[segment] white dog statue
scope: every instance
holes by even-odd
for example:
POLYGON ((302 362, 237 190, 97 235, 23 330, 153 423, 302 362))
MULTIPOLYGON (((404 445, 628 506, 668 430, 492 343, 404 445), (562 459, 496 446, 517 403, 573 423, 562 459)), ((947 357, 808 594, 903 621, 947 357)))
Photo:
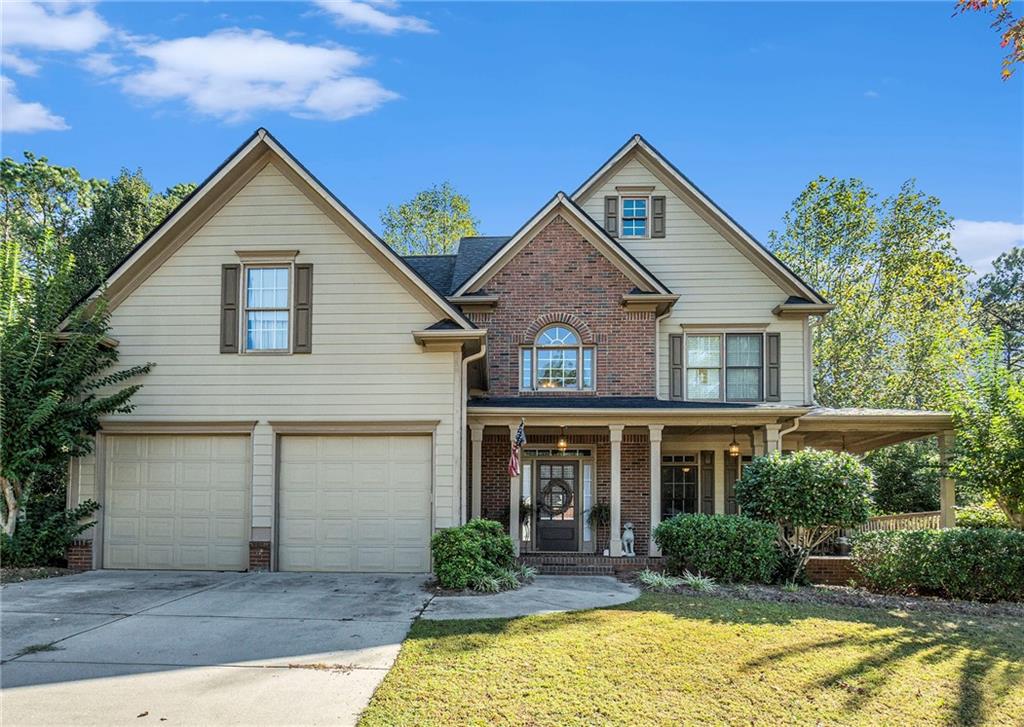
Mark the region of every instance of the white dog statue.
POLYGON ((621 539, 623 554, 628 557, 636 556, 634 546, 635 541, 634 526, 631 522, 624 523, 624 531, 621 539))

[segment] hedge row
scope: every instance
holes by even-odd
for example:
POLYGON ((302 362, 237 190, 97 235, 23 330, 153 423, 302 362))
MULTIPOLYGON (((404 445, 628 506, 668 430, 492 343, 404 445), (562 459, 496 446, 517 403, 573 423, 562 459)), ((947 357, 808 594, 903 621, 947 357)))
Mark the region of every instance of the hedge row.
POLYGON ((870 590, 904 594, 938 595, 943 597, 985 601, 1010 600, 1024 600, 1024 531, 992 528, 954 528, 942 530, 871 532, 858 535, 854 540, 852 556, 855 565, 870 590))
POLYGON ((778 531, 773 524, 738 515, 680 514, 660 523, 655 530, 655 540, 666 558, 668 571, 678 573, 688 570, 710 576, 723 582, 770 582, 779 566, 780 553, 776 540, 778 531))

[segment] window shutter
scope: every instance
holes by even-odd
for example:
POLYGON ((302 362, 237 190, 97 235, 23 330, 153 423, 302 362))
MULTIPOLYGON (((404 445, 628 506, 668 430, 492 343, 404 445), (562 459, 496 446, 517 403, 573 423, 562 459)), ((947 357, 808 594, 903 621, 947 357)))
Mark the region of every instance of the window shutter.
POLYGON ((312 264, 295 264, 295 293, 293 345, 293 353, 311 353, 312 323, 312 288, 313 268, 312 264))
POLYGON ((738 507, 735 495, 735 483, 738 478, 739 458, 731 456, 727 451, 723 452, 725 467, 725 513, 732 515, 738 514, 738 507))
POLYGON ((780 379, 780 333, 766 333, 766 364, 767 368, 766 401, 777 402, 781 400, 780 379))
POLYGON ((652 238, 664 238, 666 233, 665 220, 666 197, 662 196, 656 196, 651 198, 651 207, 652 211, 651 226, 651 234, 652 238))
POLYGON ((670 394, 670 399, 679 400, 683 399, 684 393, 683 364, 684 351, 683 348, 683 335, 678 334, 669 336, 670 346, 669 344, 670 394))
POLYGON ((220 340, 220 353, 239 353, 239 311, 240 277, 241 266, 237 264, 224 264, 222 268, 221 293, 220 340))
POLYGON ((616 196, 605 196, 605 230, 610 235, 615 237, 618 233, 618 218, 619 198, 616 196))
POLYGON ((701 451, 700 471, 701 477, 701 504, 700 511, 705 514, 714 514, 714 471, 715 455, 714 451, 701 451))

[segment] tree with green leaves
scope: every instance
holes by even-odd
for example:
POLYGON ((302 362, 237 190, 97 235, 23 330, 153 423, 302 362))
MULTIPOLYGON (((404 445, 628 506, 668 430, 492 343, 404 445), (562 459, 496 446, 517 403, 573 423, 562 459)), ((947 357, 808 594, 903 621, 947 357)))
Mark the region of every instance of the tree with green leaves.
POLYGON ((995 502, 1016 528, 1024 528, 1024 379, 1007 368, 1002 357, 1003 345, 1001 333, 997 328, 990 336, 977 364, 975 373, 964 388, 951 386, 949 394, 957 436, 955 454, 950 465, 951 473, 957 480, 959 488, 975 493, 995 502))
POLYGON ((989 331, 999 328, 1002 334, 1004 362, 1008 369, 1019 374, 1024 373, 1024 247, 1015 247, 1009 251, 998 256, 993 263, 993 270, 979 279, 975 286, 975 294, 980 304, 983 326, 989 331))
POLYGON ((864 461, 874 472, 875 486, 872 495, 876 511, 883 514, 905 513, 935 511, 940 508, 938 451, 933 441, 920 440, 885 447, 868 454, 864 461))
POLYGON ((784 229, 770 233, 770 242, 778 257, 837 307, 814 329, 815 389, 819 403, 828 406, 894 407, 915 409, 942 408, 945 382, 964 375, 971 351, 978 340, 966 281, 971 269, 959 260, 951 242, 952 217, 942 209, 939 200, 918 190, 912 180, 905 182, 894 195, 879 201, 875 192, 860 180, 817 177, 802 191, 784 217, 784 229))
POLYGON ((471 213, 469 200, 457 192, 447 181, 416 194, 411 200, 394 207, 389 205, 381 215, 384 239, 391 248, 404 255, 446 254, 452 251, 462 237, 476 235, 478 221, 471 213))
POLYGON ((23 510, 35 484, 65 469, 71 458, 88 454, 101 416, 132 411, 130 400, 141 384, 127 383, 151 370, 149 364, 113 371, 118 355, 108 338, 108 315, 102 300, 91 312, 80 308, 71 313, 66 327, 60 327, 74 301, 74 258, 49 234, 33 241, 35 266, 25 266, 21 247, 15 236, 2 240, 0 276, 0 300, 4 304, 0 321, 0 364, 4 373, 0 381, 0 478, 0 527, 7 537, 15 535, 23 510))

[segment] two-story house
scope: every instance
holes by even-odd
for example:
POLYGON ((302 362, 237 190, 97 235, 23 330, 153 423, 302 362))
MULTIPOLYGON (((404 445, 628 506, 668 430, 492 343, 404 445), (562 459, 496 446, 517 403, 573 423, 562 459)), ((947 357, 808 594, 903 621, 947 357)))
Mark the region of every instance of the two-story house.
MULTIPOLYGON (((811 328, 831 307, 638 135, 624 145, 571 195, 559 192, 511 237, 466 237, 451 255, 399 257, 263 129, 258 130, 118 267, 101 290, 111 308, 111 333, 124 364, 154 361, 132 413, 104 420, 93 455, 72 464, 70 500, 96 499, 103 505, 97 526, 71 553, 76 564, 118 568, 428 571, 430 533, 481 516, 504 521, 521 553, 619 559, 629 523, 638 559, 657 554, 651 532, 662 519, 681 512, 736 513, 733 485, 753 455, 812 446, 859 452, 936 433, 948 447, 951 422, 945 413, 822 409, 814 405, 811 328), (515 470, 508 465, 521 422, 526 436, 515 470)), ((953 483, 943 479, 944 522, 951 520, 953 483)))

